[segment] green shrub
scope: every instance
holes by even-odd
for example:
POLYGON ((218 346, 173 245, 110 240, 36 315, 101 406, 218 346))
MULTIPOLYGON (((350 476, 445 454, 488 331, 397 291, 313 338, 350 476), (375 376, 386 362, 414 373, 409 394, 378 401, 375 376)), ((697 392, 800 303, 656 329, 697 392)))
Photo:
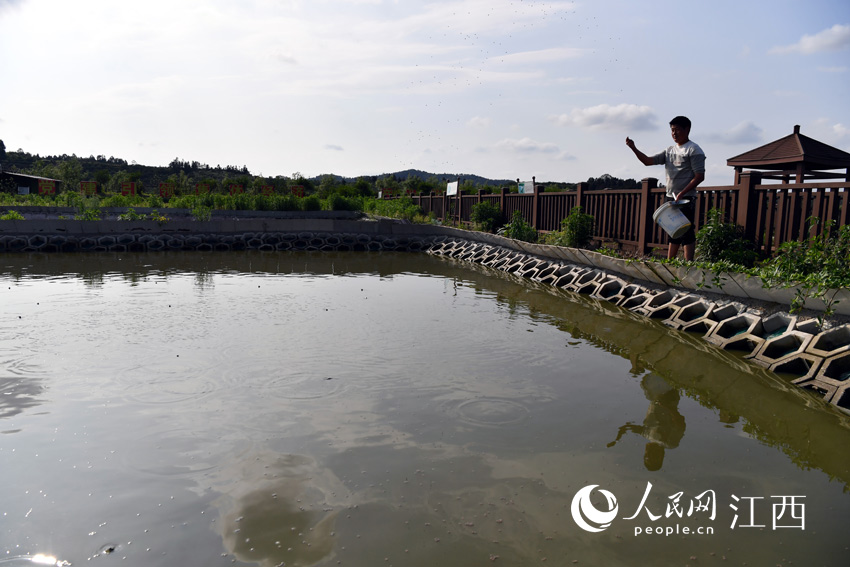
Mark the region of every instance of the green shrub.
POLYGON ((152 195, 147 198, 147 206, 153 208, 163 208, 165 205, 162 198, 158 195, 152 195))
POLYGON ((590 243, 593 237, 593 233, 595 224, 595 220, 593 216, 582 212, 582 206, 576 206, 571 210, 569 215, 561 222, 561 232, 563 241, 563 245, 575 248, 586 248, 590 243))
POLYGON ((74 207, 79 207, 83 205, 84 199, 78 192, 74 191, 65 191, 60 194, 57 198, 57 204, 61 206, 74 207))
POLYGON ((254 210, 255 201, 254 196, 246 193, 240 193, 231 196, 234 210, 254 210))
POLYGON ((758 258, 754 243, 745 239, 743 235, 743 228, 734 224, 723 222, 724 211, 715 208, 709 211, 707 223, 699 230, 696 236, 696 254, 700 260, 711 262, 727 262, 747 267, 752 267, 758 258))
MULTIPOLYGON (((773 287, 796 288, 796 296, 792 304, 792 312, 798 311, 809 297, 822 299, 827 305, 826 314, 832 314, 834 301, 826 295, 827 291, 850 287, 850 272, 847 268, 850 264, 850 225, 846 225, 837 231, 833 229, 834 224, 831 220, 825 225, 823 233, 801 241, 789 241, 780 245, 774 257, 759 267, 758 274, 766 286, 773 287)), ((816 218, 808 219, 810 231, 821 221, 816 218)))
POLYGON ((347 197, 339 193, 331 193, 326 200, 328 210, 337 211, 354 211, 362 209, 362 204, 360 199, 355 197, 347 197))
POLYGON ((290 195, 275 195, 272 199, 273 210, 278 211, 296 211, 300 210, 300 205, 297 197, 290 195))
POLYGON ((130 207, 131 201, 129 197, 119 194, 114 194, 103 198, 100 204, 104 207, 130 207))
POLYGON ((121 221, 133 221, 143 219, 143 215, 140 215, 136 210, 132 208, 128 208, 125 213, 121 214, 117 218, 121 221))
POLYGON ((529 223, 525 221, 520 211, 516 210, 513 214, 511 222, 506 225, 503 230, 504 236, 514 239, 533 243, 537 241, 537 232, 529 223))
POLYGON ((174 208, 187 209, 192 210, 197 206, 200 199, 199 196, 193 195, 182 195, 177 197, 173 197, 169 202, 168 205, 170 208, 174 208))
POLYGON ((208 207, 199 204, 192 208, 191 213, 194 220, 201 221, 209 221, 212 216, 212 209, 208 207))
POLYGON ((476 229, 486 232, 493 232, 502 226, 504 221, 500 206, 490 201, 483 201, 474 205, 470 215, 470 219, 475 225, 476 229))
POLYGON ((99 207, 99 200, 96 196, 92 198, 81 198, 78 207, 78 211, 74 218, 78 220, 96 221, 101 220, 101 211, 99 207))
POLYGON ((0 220, 25 220, 25 217, 19 212, 15 210, 8 210, 4 215, 0 216, 0 220))
POLYGON ((412 222, 415 219, 423 216, 423 212, 421 208, 413 202, 412 198, 406 197, 402 197, 397 199, 380 199, 376 198, 368 199, 363 202, 363 210, 374 215, 407 220, 412 222))
POLYGON ((158 211, 158 210, 154 209, 147 215, 147 219, 155 221, 161 226, 165 225, 171 219, 158 211))
POLYGON ((304 211, 318 211, 322 209, 321 202, 319 198, 315 195, 311 195, 301 199, 301 209, 304 211))

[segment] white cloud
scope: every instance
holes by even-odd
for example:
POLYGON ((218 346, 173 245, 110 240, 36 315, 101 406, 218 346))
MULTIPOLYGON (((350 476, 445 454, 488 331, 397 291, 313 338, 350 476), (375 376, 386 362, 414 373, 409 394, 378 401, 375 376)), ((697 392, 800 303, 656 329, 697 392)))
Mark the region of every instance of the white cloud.
POLYGON ((490 126, 491 122, 491 118, 487 117, 475 116, 466 122, 467 126, 475 128, 486 128, 490 126))
POLYGON ((657 128, 657 117, 650 107, 631 104, 622 104, 614 106, 603 104, 591 107, 573 109, 570 113, 549 117, 552 121, 561 126, 568 126, 573 125, 585 128, 594 129, 633 130, 652 130, 657 128))
POLYGON ((752 144, 762 141, 764 130, 749 120, 738 124, 732 128, 723 132, 717 133, 711 133, 705 136, 705 140, 725 144, 752 144))
POLYGON ((840 123, 833 125, 833 130, 840 139, 846 136, 850 135, 850 128, 847 127, 840 123))
POLYGON ((344 148, 341 146, 333 144, 326 144, 325 147, 326 150, 337 151, 344 151, 344 148))
POLYGON ((495 144, 497 149, 505 150, 516 153, 560 153, 559 147, 553 143, 539 142, 527 137, 519 139, 511 139, 507 138, 500 141, 495 144))
POLYGON ((831 67, 818 67, 818 71, 829 73, 844 73, 848 71, 848 67, 844 66, 835 66, 831 67))
POLYGON ((590 51, 582 48, 569 48, 560 47, 546 49, 520 52, 492 57, 490 63, 498 63, 528 65, 536 63, 558 61, 580 57, 590 51))
POLYGON ((832 27, 822 31, 813 35, 804 35, 797 43, 784 46, 778 46, 771 49, 768 53, 777 54, 796 53, 811 54, 828 51, 836 51, 850 47, 850 25, 843 25, 837 24, 832 27))

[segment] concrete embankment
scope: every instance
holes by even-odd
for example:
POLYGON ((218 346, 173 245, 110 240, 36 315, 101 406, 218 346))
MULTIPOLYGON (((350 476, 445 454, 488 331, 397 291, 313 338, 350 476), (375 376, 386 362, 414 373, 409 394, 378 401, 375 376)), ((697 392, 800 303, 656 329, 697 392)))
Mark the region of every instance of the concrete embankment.
MULTIPOLYGON (((0 221, 0 253, 23 252, 150 252, 170 250, 199 251, 393 251, 422 252, 466 262, 473 262, 571 292, 588 295, 705 339, 719 348, 741 352, 744 357, 789 378, 792 383, 823 396, 826 401, 850 411, 850 323, 821 326, 816 318, 789 315, 787 306, 793 296, 790 291, 765 289, 757 279, 731 274, 713 274, 655 263, 622 260, 583 250, 525 243, 490 234, 430 225, 414 225, 386 219, 371 220, 358 213, 340 212, 295 213, 218 212, 210 221, 192 221, 187 212, 168 211, 169 221, 135 220, 78 221, 54 218, 56 211, 21 211, 27 216, 45 217, 21 221, 0 221)), ((838 313, 850 316, 850 295, 846 289, 833 292, 838 313)), ((806 306, 816 310, 824 306, 812 301, 806 306)))

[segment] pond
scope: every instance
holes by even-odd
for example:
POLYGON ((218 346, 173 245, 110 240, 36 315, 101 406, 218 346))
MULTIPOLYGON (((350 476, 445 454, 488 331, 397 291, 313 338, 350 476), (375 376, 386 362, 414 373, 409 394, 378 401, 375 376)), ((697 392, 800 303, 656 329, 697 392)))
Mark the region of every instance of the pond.
POLYGON ((261 253, 213 253, 1 255, 0 284, 0 564, 205 565, 624 565, 848 565, 846 526, 850 524, 850 421, 846 415, 776 377, 699 340, 600 301, 524 281, 500 272, 420 253, 261 253))

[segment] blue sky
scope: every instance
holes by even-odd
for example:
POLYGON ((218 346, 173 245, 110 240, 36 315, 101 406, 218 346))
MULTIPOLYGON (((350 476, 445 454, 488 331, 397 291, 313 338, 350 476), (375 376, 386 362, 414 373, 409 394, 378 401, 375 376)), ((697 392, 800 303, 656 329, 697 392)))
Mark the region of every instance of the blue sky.
POLYGON ((32 153, 114 156, 150 165, 165 165, 175 157, 222 165, 246 165, 253 173, 267 175, 374 175, 410 168, 442 173, 472 173, 494 178, 578 181, 608 173, 620 177, 663 177, 663 170, 641 166, 623 142, 629 135, 645 153, 656 153, 671 143, 667 122, 677 114, 689 115, 694 124, 690 137, 706 150, 708 186, 733 182, 726 159, 791 133, 797 123, 805 134, 850 152, 850 2, 811 0, 679 2, 668 1, 404 0, 147 0, 141 3, 106 0, 0 0, 0 135, 9 150, 21 148, 32 153))

